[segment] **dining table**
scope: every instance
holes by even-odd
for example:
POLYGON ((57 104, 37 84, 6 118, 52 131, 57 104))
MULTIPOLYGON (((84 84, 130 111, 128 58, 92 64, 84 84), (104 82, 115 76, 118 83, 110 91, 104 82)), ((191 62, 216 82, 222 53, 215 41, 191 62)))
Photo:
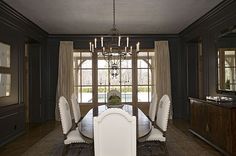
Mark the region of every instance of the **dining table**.
MULTIPOLYGON (((136 116, 137 138, 139 139, 144 137, 148 135, 150 132, 152 128, 152 123, 149 119, 142 111, 142 110, 135 106, 127 104, 125 104, 119 109, 122 109, 127 112, 131 115, 136 116)), ((111 109, 106 105, 99 105, 101 106, 97 106, 89 110, 88 112, 82 119, 79 123, 78 125, 78 129, 81 135, 86 138, 89 139, 93 140, 94 134, 94 127, 93 118, 97 116, 108 109, 111 109)))

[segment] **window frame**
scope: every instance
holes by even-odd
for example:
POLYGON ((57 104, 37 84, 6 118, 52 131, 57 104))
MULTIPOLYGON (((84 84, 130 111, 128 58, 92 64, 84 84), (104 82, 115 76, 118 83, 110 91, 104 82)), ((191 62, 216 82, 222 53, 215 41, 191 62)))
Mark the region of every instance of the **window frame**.
MULTIPOLYGON (((149 61, 150 57, 150 52, 154 54, 154 49, 142 49, 142 52, 147 52, 148 56, 147 57, 143 56, 139 57, 137 53, 134 53, 134 54, 130 56, 129 60, 131 60, 131 67, 122 67, 121 64, 123 62, 120 62, 120 71, 126 69, 131 69, 132 71, 131 78, 132 76, 132 81, 130 85, 120 83, 119 85, 111 85, 110 82, 109 77, 110 79, 109 67, 104 68, 98 67, 98 60, 103 60, 103 57, 97 55, 99 54, 95 53, 92 53, 92 56, 87 59, 81 58, 79 59, 81 60, 80 65, 86 60, 90 59, 91 61, 92 59, 92 68, 88 68, 88 70, 92 69, 92 85, 80 85, 80 88, 85 87, 92 87, 92 94, 93 102, 89 103, 80 102, 81 104, 98 106, 99 105, 104 104, 106 103, 105 99, 104 102, 99 102, 98 99, 99 87, 104 87, 109 89, 114 86, 118 86, 121 91, 122 87, 126 87, 128 86, 132 87, 132 95, 131 93, 132 98, 131 102, 124 102, 124 103, 136 105, 139 104, 145 104, 150 103, 151 98, 152 97, 148 96, 148 101, 143 101, 145 102, 138 101, 138 87, 141 86, 148 86, 148 94, 152 94, 153 93, 149 93, 150 89, 150 87, 153 88, 153 82, 152 78, 153 68, 149 61), (138 77, 137 79, 138 73, 138 69, 147 69, 148 71, 148 84, 140 85, 138 85, 138 77), (100 70, 108 70, 108 84, 99 84, 98 75, 98 71, 100 70), (148 67, 146 68, 138 68, 138 59, 140 58, 147 59, 146 63, 148 63, 148 67), (151 77, 151 83, 150 80, 150 75, 151 77), (149 73, 150 71, 151 75, 149 73)), ((90 52, 86 49, 74 49, 73 53, 78 52, 80 53, 80 57, 81 56, 83 55, 81 53, 86 52, 90 52)), ((78 69, 76 70, 82 69, 83 71, 83 68, 79 67, 77 68, 73 68, 73 70, 78 69)), ((121 74, 119 74, 119 80, 121 80, 121 74)), ((75 86, 73 87, 79 87, 77 86, 79 85, 75 86)))

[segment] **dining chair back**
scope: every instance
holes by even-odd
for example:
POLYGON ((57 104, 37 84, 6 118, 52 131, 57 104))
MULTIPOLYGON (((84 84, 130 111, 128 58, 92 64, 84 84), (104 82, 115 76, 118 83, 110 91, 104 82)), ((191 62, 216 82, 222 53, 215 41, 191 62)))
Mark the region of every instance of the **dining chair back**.
POLYGON ((75 93, 74 92, 71 96, 71 100, 73 113, 75 121, 75 122, 77 125, 80 120, 81 116, 80 106, 77 100, 77 97, 75 93))
POLYGON ((164 133, 167 129, 169 115, 170 105, 170 100, 168 95, 163 95, 158 105, 157 114, 156 124, 164 133))
MULTIPOLYGON (((77 129, 72 129, 72 121, 69 104, 65 98, 66 97, 61 96, 59 100, 59 110, 61 119, 62 129, 64 136, 64 145, 65 145, 63 149, 63 155, 66 155, 69 145, 74 144, 81 145, 85 145, 87 146, 89 144, 86 144, 84 139, 82 137, 77 129)), ((82 148, 85 148, 81 146, 80 148, 79 146, 79 150, 80 152, 82 148)))
POLYGON ((155 120, 157 110, 156 110, 158 102, 157 104, 157 94, 155 93, 153 93, 151 101, 149 108, 149 115, 148 115, 151 121, 154 122, 155 120))
POLYGON ((94 144, 95 156, 136 156, 136 117, 129 114, 123 110, 118 108, 112 108, 105 111, 98 116, 99 117, 94 117, 94 144))
POLYGON ((63 133, 64 134, 66 135, 70 130, 72 126, 72 121, 70 112, 70 108, 68 103, 66 99, 64 98, 66 97, 61 96, 59 100, 59 109, 61 120, 62 127, 63 133))

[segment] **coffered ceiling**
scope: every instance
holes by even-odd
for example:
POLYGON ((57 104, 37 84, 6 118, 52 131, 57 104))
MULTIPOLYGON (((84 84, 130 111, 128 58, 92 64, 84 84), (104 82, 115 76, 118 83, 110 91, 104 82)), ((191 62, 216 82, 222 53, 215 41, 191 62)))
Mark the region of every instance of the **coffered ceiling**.
MULTIPOLYGON (((5 2, 46 31, 51 34, 108 34, 112 26, 112 0, 4 0, 5 2)), ((121 34, 173 34, 178 33, 198 19, 213 8, 223 0, 116 0, 116 22, 121 34)))

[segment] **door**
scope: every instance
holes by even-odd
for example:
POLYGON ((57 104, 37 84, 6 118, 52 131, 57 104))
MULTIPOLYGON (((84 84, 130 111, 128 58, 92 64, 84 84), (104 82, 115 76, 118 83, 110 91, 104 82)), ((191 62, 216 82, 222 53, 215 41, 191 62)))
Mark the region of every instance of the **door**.
POLYGON ((190 121, 190 125, 191 129, 199 134, 204 137, 206 137, 206 130, 208 129, 206 121, 207 121, 207 117, 206 106, 205 106, 206 104, 202 102, 194 100, 191 100, 190 103, 191 103, 190 106, 191 114, 190 121))
POLYGON ((39 44, 30 44, 28 45, 29 61, 29 122, 33 123, 36 122, 41 122, 42 120, 42 113, 41 94, 41 48, 39 44))

